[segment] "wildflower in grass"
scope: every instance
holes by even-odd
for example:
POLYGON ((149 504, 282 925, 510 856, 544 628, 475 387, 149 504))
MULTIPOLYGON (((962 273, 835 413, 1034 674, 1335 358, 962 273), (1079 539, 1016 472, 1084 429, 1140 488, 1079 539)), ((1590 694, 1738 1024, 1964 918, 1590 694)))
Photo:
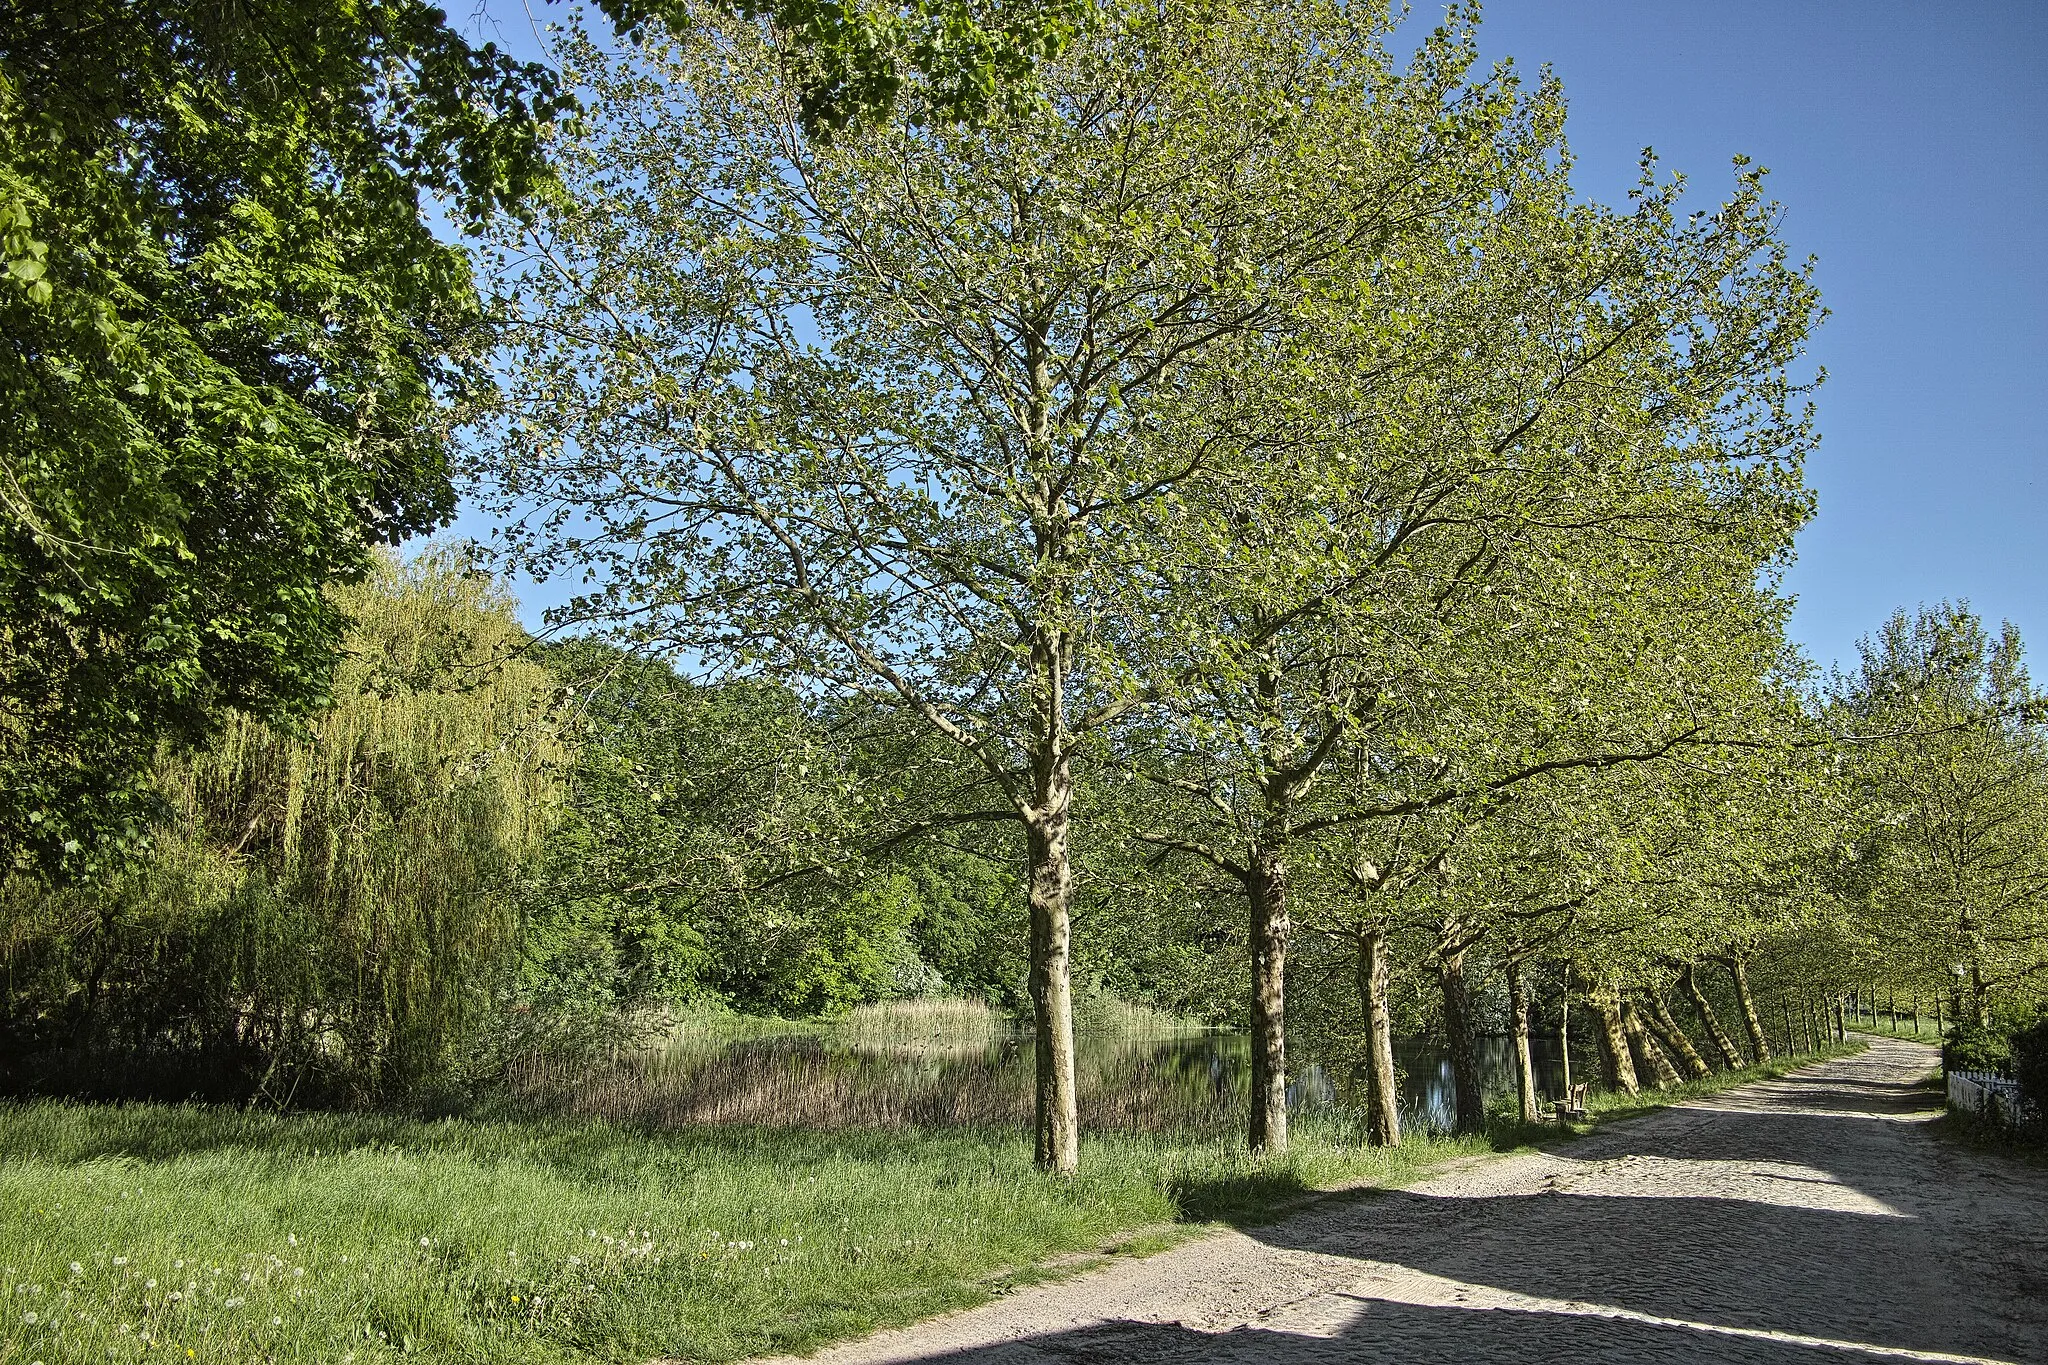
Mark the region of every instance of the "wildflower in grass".
POLYGON ((113 1263, 116 1267, 125 1266, 128 1262, 127 1256, 117 1256, 113 1258, 113 1263))

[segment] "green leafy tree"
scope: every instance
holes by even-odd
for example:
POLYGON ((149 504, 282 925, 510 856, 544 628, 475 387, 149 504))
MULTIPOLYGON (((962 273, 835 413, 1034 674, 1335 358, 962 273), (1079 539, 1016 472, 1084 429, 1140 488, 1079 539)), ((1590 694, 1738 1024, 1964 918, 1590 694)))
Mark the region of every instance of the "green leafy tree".
POLYGON ((1174 644, 1153 609, 1159 587, 1228 532, 1204 523, 1190 485, 1257 468, 1235 433, 1264 397, 1248 387, 1218 410, 1238 357, 1283 343, 1302 300, 1360 225, 1331 205, 1410 174, 1410 161, 1365 165, 1360 120, 1402 109, 1376 9, 1309 4, 1133 13, 1088 33, 1042 71, 1045 98, 968 127, 897 120, 821 144, 805 136, 801 99, 753 28, 700 13, 681 35, 615 59, 572 39, 569 63, 589 105, 615 114, 560 152, 568 194, 504 251, 502 276, 525 310, 498 462, 505 510, 549 509, 513 538, 518 562, 538 573, 584 569, 606 585, 569 614, 910 716, 976 768, 986 804, 961 819, 1011 821, 1026 845, 1041 1161, 1064 1172, 1078 1161, 1071 1022, 1072 809, 1076 763, 1171 670, 1174 644))
POLYGON ((0 866, 70 875, 113 864, 143 840, 153 811, 149 770, 159 741, 187 747, 210 736, 230 709, 261 718, 300 714, 326 696, 346 618, 324 586, 367 573, 373 547, 439 526, 453 510, 443 413, 481 380, 482 314, 463 251, 436 239, 422 208, 432 198, 466 222, 522 200, 545 180, 539 129, 568 108, 547 72, 464 42, 433 7, 410 0, 270 6, 85 1, 0 5, 0 771, 0 866))
POLYGON ((7 887, 15 915, 8 946, 11 1024, 27 1050, 74 1049, 138 1062, 149 1085, 169 1089, 183 1075, 231 1091, 375 1101, 407 1098, 459 1078, 496 1006, 517 939, 516 890, 522 867, 557 815, 562 763, 550 677, 518 652, 525 639, 506 596, 455 558, 434 554, 404 565, 384 555, 366 582, 330 590, 351 625, 331 707, 301 728, 233 716, 207 751, 164 761, 156 777, 171 818, 156 850, 132 869, 99 885, 51 890, 19 876, 7 887))
POLYGON ((2039 997, 2048 978, 2048 735, 2041 701, 2025 668, 2021 638, 2010 624, 1994 636, 1965 604, 1945 604, 1910 614, 1898 612, 1863 646, 1861 669, 1834 681, 1829 717, 1849 739, 1845 776, 1862 799, 1865 821, 1856 838, 1848 883, 1864 917, 1863 932, 1881 980, 1935 990, 1956 989, 1968 1018, 1982 1027, 1992 998, 2039 997))
MULTIPOLYGON (((1038 66, 1056 57, 1097 14, 1091 0, 1051 0, 1034 4, 964 0, 907 0, 849 4, 839 0, 728 0, 724 7, 732 14, 760 21, 781 43, 799 94, 798 117, 812 134, 823 135, 897 112, 922 120, 970 121, 1031 96, 1038 66), (907 94, 912 107, 897 108, 907 94)), ((634 39, 654 30, 685 31, 694 20, 694 7, 685 0, 595 0, 598 7, 634 39)))
MULTIPOLYGON (((1296 478, 1224 489, 1237 552, 1186 586, 1187 683, 1171 696, 1184 730, 1155 779, 1192 799, 1152 838, 1223 868, 1244 885, 1254 943, 1254 1142, 1284 1145, 1284 974, 1289 849, 1312 835, 1443 807, 1485 808, 1506 790, 1549 774, 1645 761, 1746 736, 1759 680, 1779 661, 1782 603, 1756 585, 1783 565, 1811 503, 1799 470, 1812 433, 1791 370, 1819 304, 1805 272, 1788 264, 1759 175, 1742 170, 1735 195, 1717 213, 1681 218, 1678 183, 1645 186, 1628 214, 1575 204, 1558 150, 1557 92, 1543 89, 1517 113, 1511 89, 1488 99, 1495 123, 1473 128, 1476 200, 1453 199, 1424 224, 1435 239, 1400 246, 1397 268, 1361 255, 1363 308, 1344 296, 1311 363, 1317 376, 1280 446, 1296 478), (1353 782, 1323 780, 1349 754, 1353 782)), ((1448 925, 1444 966, 1460 962, 1467 932, 1448 925)))

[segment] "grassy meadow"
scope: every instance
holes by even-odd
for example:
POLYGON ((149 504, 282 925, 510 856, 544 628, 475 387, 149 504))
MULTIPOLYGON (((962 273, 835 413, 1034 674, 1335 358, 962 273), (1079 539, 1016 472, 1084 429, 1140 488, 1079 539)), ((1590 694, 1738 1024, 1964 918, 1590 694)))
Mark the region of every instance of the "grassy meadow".
MULTIPOLYGON (((342 1114, 270 1115, 217 1107, 44 1102, 0 1106, 0 1365, 98 1361, 278 1362, 727 1360, 807 1347, 983 1301, 1013 1285, 1170 1244, 1191 1224, 1256 1218, 1311 1189, 1413 1180, 1449 1158, 1564 1136, 1554 1128, 1501 1127, 1488 1139, 1413 1137, 1396 1150, 1370 1149, 1342 1125, 1307 1123, 1287 1158, 1256 1160, 1235 1140, 1109 1133, 1086 1139, 1082 1175, 1069 1183, 1040 1177, 1020 1134, 988 1130, 874 1131, 715 1127, 662 1131, 585 1119, 426 1121, 342 1114)), ((1636 1097, 1593 1097, 1596 1124, 1794 1068, 1809 1056, 1636 1097)))
POLYGON ((478 1123, 322 1115, 274 1116, 178 1105, 92 1106, 45 1102, 0 1108, 0 1251, 5 1277, 0 1362, 144 1360, 309 1362, 643 1360, 664 1355, 711 1362, 807 1346, 983 1300, 1070 1253, 1154 1249, 1174 1224, 1245 1215, 1312 1187, 1362 1180, 1397 1181, 1482 1144, 1423 1141, 1386 1153, 1307 1135, 1285 1161, 1255 1162, 1233 1145, 1136 1136, 1091 1138, 1079 1180, 1051 1182, 1033 1171, 1026 1142, 1010 1132, 821 1133, 797 1129, 704 1129, 661 1134, 587 1121, 478 1123))

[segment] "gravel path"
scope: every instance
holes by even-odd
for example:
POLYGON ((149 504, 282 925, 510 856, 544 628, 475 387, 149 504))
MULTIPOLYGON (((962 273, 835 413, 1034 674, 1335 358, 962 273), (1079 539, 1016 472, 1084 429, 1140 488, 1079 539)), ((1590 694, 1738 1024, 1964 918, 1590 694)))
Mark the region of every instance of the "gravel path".
POLYGON ((1039 1365, 1055 1362, 1393 1362, 1910 1360, 2048 1365, 2048 1172, 1935 1139, 1927 1130, 1941 1097, 1924 1079, 1937 1058, 1928 1046, 1879 1038, 1866 1053, 1605 1128, 1560 1150, 1477 1160, 1405 1190, 1331 1198, 1277 1224, 1207 1237, 1154 1257, 1017 1292, 987 1306, 829 1349, 812 1359, 838 1365, 920 1361, 1039 1365))

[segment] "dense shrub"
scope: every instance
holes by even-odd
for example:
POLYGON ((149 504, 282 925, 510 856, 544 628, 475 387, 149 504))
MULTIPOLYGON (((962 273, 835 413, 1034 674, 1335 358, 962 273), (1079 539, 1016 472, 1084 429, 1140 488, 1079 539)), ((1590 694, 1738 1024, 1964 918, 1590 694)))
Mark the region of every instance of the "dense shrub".
POLYGON ((2019 1084, 2023 1096, 2038 1116, 2048 1120, 2048 1012, 2044 1012, 2031 1024, 2010 1034, 2010 1072, 2019 1084))
POLYGON ((1984 1027, 1970 1024, 1959 1024, 1947 1032, 1942 1051, 1944 1071, 1961 1071, 2005 1074, 2011 1062, 2011 1048, 2006 1034, 1984 1027))

